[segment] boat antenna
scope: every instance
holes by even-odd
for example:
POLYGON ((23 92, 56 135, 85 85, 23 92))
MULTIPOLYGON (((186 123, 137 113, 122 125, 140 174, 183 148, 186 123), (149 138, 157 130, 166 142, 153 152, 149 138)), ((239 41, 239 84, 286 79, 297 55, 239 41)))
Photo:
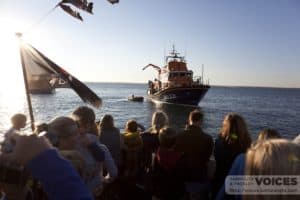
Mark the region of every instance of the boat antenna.
POLYGON ((176 56, 176 54, 175 45, 173 43, 172 48, 172 55, 176 56))
POLYGON ((31 128, 33 132, 35 128, 34 122, 34 119, 32 106, 31 99, 29 92, 28 79, 25 66, 24 56, 22 50, 22 33, 19 32, 15 34, 17 36, 19 40, 20 54, 22 67, 24 82, 25 87, 26 95, 28 106, 30 118, 31 124, 31 128))
POLYGON ((187 47, 188 45, 186 40, 185 44, 185 48, 184 57, 186 61, 187 55, 187 47))

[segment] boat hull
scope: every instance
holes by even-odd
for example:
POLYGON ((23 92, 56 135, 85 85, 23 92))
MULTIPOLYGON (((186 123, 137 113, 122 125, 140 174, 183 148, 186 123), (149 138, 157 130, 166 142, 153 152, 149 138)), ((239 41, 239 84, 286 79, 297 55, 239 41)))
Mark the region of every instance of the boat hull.
POLYGON ((130 101, 139 102, 143 102, 144 101, 144 97, 128 97, 129 102, 130 101))
POLYGON ((32 94, 51 94, 55 93, 55 88, 54 88, 50 87, 52 88, 45 88, 33 89, 29 89, 29 93, 32 94))
POLYGON ((153 94, 149 94, 148 97, 153 101, 157 101, 167 103, 178 104, 194 106, 198 106, 202 98, 203 98, 210 87, 211 86, 196 86, 194 87, 178 87, 165 89, 160 91, 153 94))

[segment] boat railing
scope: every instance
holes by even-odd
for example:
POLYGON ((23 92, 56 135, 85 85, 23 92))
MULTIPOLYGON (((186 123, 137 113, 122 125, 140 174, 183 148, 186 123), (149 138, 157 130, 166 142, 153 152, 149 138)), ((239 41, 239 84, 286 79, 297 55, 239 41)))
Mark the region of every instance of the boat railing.
POLYGON ((198 85, 199 84, 203 84, 203 80, 201 76, 194 76, 193 79, 193 83, 198 85))

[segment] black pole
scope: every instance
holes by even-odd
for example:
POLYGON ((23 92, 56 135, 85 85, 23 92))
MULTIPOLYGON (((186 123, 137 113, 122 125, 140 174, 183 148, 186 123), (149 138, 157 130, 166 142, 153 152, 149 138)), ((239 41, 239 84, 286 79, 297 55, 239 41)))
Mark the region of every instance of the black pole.
POLYGON ((29 93, 29 89, 27 75, 25 65, 23 52, 22 54, 22 43, 21 36, 22 38, 22 33, 16 33, 16 35, 19 39, 20 53, 22 67, 24 82, 26 92, 26 96, 28 105, 29 112, 31 123, 31 128, 33 132, 35 128, 34 122, 34 119, 32 107, 30 94, 29 93))

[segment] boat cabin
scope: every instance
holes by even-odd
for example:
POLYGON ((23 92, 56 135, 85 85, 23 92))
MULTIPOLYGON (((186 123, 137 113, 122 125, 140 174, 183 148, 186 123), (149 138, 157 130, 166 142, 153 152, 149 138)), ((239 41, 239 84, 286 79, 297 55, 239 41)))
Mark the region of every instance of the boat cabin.
POLYGON ((199 79, 195 81, 193 79, 193 72, 192 70, 188 70, 187 65, 187 64, 184 57, 179 55, 176 51, 174 47, 173 46, 173 50, 168 57, 167 55, 165 58, 166 64, 165 66, 161 68, 155 65, 151 64, 150 64, 143 68, 144 69, 150 66, 154 67, 158 72, 158 79, 154 79, 154 81, 149 81, 148 85, 149 87, 149 93, 152 94, 159 91, 170 88, 181 87, 191 87, 195 85, 199 85, 201 80, 199 79))

